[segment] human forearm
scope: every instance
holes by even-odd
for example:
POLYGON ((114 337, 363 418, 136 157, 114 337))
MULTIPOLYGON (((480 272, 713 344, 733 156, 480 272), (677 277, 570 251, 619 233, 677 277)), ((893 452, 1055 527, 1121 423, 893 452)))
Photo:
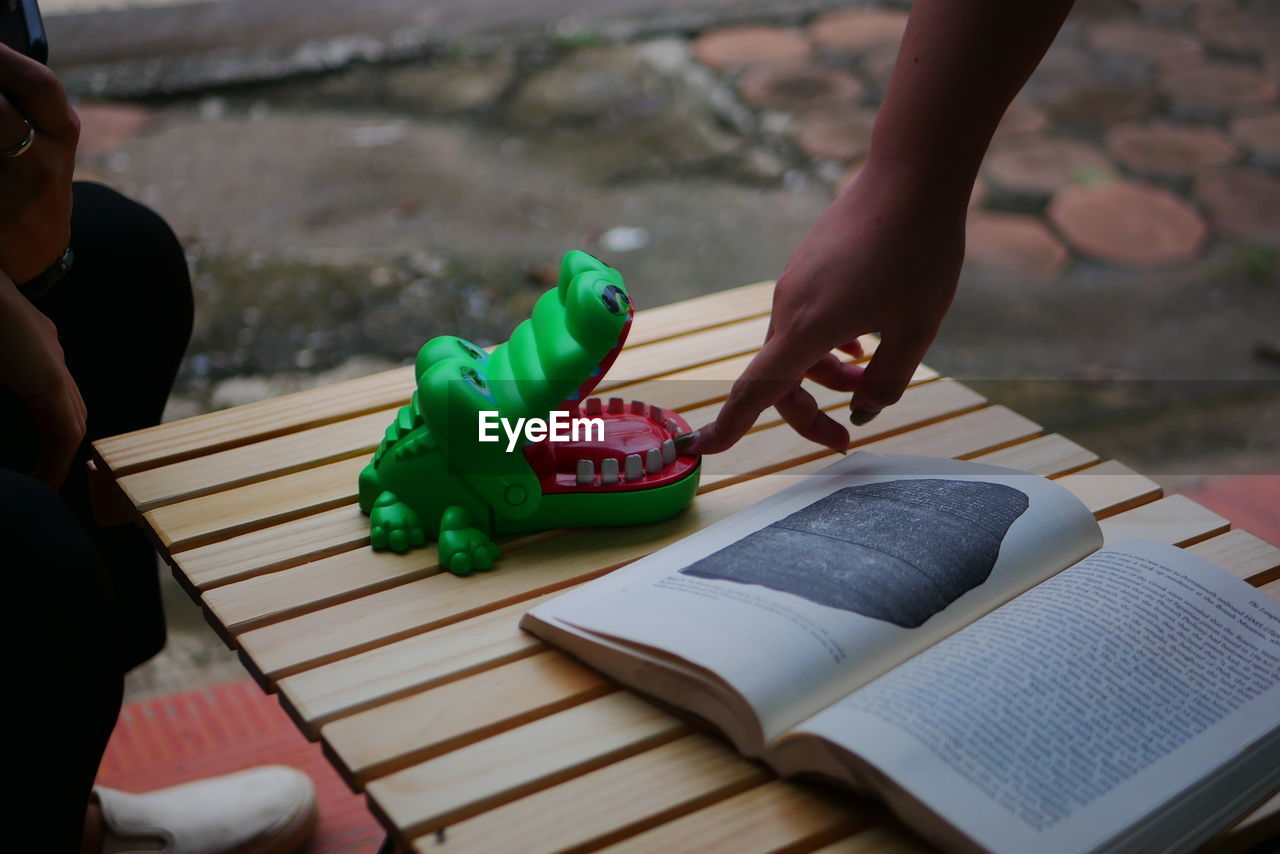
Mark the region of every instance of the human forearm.
POLYGON ((1005 109, 1033 71, 1058 32, 1073 0, 919 0, 914 4, 885 99, 875 125, 868 165, 877 174, 891 174, 902 181, 928 187, 940 200, 966 201, 985 151, 1005 109))

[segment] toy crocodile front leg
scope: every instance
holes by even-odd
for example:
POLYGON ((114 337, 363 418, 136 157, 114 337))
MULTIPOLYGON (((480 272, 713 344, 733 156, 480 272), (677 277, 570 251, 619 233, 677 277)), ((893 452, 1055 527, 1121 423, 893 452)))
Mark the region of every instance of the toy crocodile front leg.
POLYGON ((452 505, 445 510, 441 520, 438 541, 439 564, 457 575, 468 575, 474 570, 490 570, 501 553, 499 548, 486 533, 473 526, 468 512, 462 506, 452 505))

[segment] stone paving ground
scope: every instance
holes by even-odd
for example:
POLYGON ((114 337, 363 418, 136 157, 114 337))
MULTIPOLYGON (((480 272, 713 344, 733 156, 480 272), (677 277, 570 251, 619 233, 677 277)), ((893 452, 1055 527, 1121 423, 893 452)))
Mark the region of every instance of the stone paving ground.
MULTIPOLYGON (((720 17, 699 27, 623 32, 557 28, 438 44, 418 57, 214 89, 95 102, 81 86, 81 174, 114 184, 153 205, 173 223, 189 252, 198 294, 197 330, 169 416, 188 415, 403 363, 424 339, 447 330, 485 342, 501 340, 548 284, 559 252, 580 246, 619 266, 642 307, 776 276, 816 215, 859 167, 906 20, 902 4, 821 5, 822 11, 732 14, 719 2, 720 17)), ((1242 498, 1265 521, 1280 501, 1280 104, 1280 4, 1269 0, 1083 0, 1001 126, 972 199, 966 266, 958 298, 927 361, 1046 425, 1179 488, 1198 488, 1223 501, 1222 475, 1257 474, 1242 498)), ((227 676, 237 667, 196 633, 197 615, 179 610, 170 652, 132 679, 133 697, 227 676)))

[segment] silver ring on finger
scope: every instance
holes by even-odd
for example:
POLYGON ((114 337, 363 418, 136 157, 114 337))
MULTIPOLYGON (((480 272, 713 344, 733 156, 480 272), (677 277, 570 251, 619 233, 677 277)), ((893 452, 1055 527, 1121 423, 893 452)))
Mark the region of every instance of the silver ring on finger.
POLYGON ((0 156, 15 158, 20 156, 26 152, 31 146, 35 138, 35 128, 30 122, 24 119, 24 123, 26 126, 26 132, 24 138, 14 146, 6 150, 0 152, 0 156))

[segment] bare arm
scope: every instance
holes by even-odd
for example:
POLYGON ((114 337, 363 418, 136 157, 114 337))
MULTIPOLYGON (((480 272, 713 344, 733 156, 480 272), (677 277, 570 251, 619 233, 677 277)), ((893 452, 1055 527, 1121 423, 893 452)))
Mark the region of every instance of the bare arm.
POLYGON ((861 425, 899 399, 933 339, 950 304, 963 259, 967 201, 984 154, 1002 114, 1048 48, 1070 8, 1071 0, 916 0, 883 104, 877 119, 867 165, 821 217, 792 256, 775 290, 771 323, 764 347, 739 378, 717 420, 699 430, 688 449, 696 453, 717 453, 733 445, 771 404, 802 436, 842 451, 850 442, 846 428, 819 409, 813 397, 799 386, 805 375, 831 388, 852 392, 850 421, 861 425), (858 335, 880 333, 881 345, 865 368, 842 364, 830 351, 853 348, 858 335))

